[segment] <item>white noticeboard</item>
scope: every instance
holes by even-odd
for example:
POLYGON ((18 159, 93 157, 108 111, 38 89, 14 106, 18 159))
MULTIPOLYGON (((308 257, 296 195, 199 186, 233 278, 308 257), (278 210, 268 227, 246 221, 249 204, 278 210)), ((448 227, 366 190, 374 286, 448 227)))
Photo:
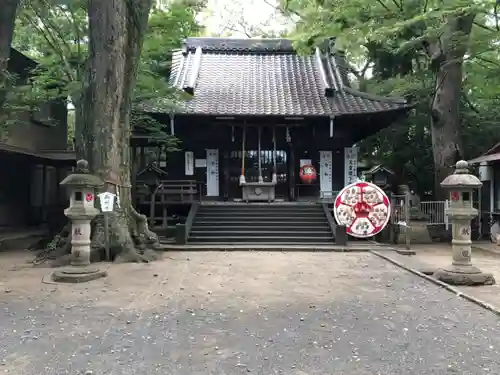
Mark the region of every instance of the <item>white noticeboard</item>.
POLYGON ((303 167, 305 165, 312 165, 312 160, 310 159, 300 159, 300 167, 303 167))
POLYGON ((356 182, 358 179, 357 175, 358 163, 358 151, 357 147, 346 147, 344 150, 344 159, 345 163, 344 168, 344 186, 346 186, 356 182))
POLYGON ((109 192, 105 192, 98 195, 98 196, 100 200, 101 211, 104 212, 112 212, 114 207, 115 195, 115 194, 109 192))
POLYGON ((207 167, 207 160, 205 159, 196 159, 195 162, 195 167, 198 168, 203 168, 207 167))
POLYGON ((186 151, 185 154, 185 175, 191 176, 194 175, 194 153, 191 151, 186 151))

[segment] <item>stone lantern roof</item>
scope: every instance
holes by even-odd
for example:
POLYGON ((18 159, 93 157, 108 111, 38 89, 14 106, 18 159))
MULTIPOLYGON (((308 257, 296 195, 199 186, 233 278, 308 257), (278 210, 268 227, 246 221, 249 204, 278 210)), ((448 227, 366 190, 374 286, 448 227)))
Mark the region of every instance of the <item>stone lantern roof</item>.
POLYGON ((67 176, 64 180, 59 183, 63 186, 76 187, 84 187, 95 188, 100 187, 104 185, 103 181, 98 177, 89 173, 88 164, 87 160, 81 160, 77 161, 76 172, 67 176))
POLYGON ((470 189, 479 188, 482 186, 482 182, 474 175, 469 173, 468 162, 461 160, 456 163, 456 168, 455 172, 444 179, 440 184, 442 188, 447 189, 459 188, 464 189, 470 189))

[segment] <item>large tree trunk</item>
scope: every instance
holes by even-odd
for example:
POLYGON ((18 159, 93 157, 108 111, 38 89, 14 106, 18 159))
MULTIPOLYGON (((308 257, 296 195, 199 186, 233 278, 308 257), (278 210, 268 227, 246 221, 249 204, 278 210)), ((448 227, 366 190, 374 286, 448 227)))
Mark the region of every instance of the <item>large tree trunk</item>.
POLYGON ((8 61, 10 57, 10 52, 13 36, 17 9, 19 5, 20 0, 0 0, 0 121, 4 115, 2 109, 5 101, 6 91, 8 88, 7 75, 8 61))
MULTIPOLYGON (((151 0, 90 0, 88 9, 89 21, 89 52, 88 69, 77 126, 75 130, 75 138, 77 157, 88 160, 91 172, 101 177, 105 183, 104 190, 119 194, 120 204, 109 216, 110 250, 115 261, 148 261, 156 258, 154 250, 159 249, 158 237, 148 229, 146 217, 137 213, 133 207, 131 199, 130 158, 130 125, 131 97, 144 34, 147 26, 151 0)), ((104 218, 100 214, 92 223, 91 261, 95 261, 103 258, 105 243, 104 218)), ((55 256, 67 254, 69 239, 62 235, 52 247, 55 256)))
MULTIPOLYGON (((149 13, 151 6, 151 0, 90 0, 88 12, 89 16, 89 73, 90 79, 84 95, 83 104, 85 116, 85 126, 81 135, 83 157, 88 160, 91 171, 101 177, 106 182, 106 190, 118 194, 120 198, 120 208, 116 207, 110 223, 111 243, 112 253, 116 255, 117 259, 137 261, 155 257, 144 253, 146 245, 155 248, 158 244, 158 238, 147 227, 146 217, 138 214, 132 206, 130 172, 130 118, 132 93, 144 35, 147 27, 149 13)), ((104 229, 103 220, 97 220, 93 232, 92 247, 97 250, 104 248, 104 229)))
POLYGON ((439 185, 452 171, 454 164, 463 157, 462 136, 460 120, 460 101, 463 75, 462 71, 463 59, 466 52, 472 26, 474 15, 468 14, 461 16, 450 16, 447 22, 445 31, 441 38, 428 46, 428 50, 435 73, 435 91, 431 109, 432 143, 435 177, 435 199, 445 199, 445 193, 439 185))

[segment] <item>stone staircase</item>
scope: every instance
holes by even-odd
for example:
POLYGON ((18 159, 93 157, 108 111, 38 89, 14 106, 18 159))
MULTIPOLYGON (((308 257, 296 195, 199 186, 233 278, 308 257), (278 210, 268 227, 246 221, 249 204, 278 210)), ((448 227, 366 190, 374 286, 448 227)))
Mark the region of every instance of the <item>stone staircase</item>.
POLYGON ((254 203, 250 204, 201 204, 191 226, 188 238, 188 244, 238 245, 258 244, 281 245, 334 245, 334 238, 322 205, 314 203, 279 203, 263 204, 254 203))

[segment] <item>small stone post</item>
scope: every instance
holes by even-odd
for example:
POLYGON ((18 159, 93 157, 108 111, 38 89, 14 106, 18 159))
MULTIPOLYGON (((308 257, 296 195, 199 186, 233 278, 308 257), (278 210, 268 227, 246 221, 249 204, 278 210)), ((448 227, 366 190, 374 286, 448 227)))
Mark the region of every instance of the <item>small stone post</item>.
POLYGON ((52 275, 53 281, 77 283, 89 281, 104 277, 108 274, 104 271, 100 271, 97 267, 90 266, 91 220, 99 214, 99 210, 94 207, 96 188, 103 186, 103 183, 100 178, 89 173, 87 160, 78 160, 75 172, 64 179, 60 184, 68 188, 70 195, 70 206, 64 212, 71 222, 71 252, 72 258, 70 267, 55 271, 52 275))
POLYGON ((483 183, 475 176, 469 173, 467 161, 460 160, 456 165, 456 169, 454 173, 446 178, 441 182, 441 186, 449 192, 450 201, 450 205, 446 212, 452 224, 452 264, 444 269, 438 269, 433 276, 437 279, 452 285, 490 285, 495 284, 495 280, 492 274, 484 273, 478 268, 473 266, 471 260, 471 220, 478 215, 478 211, 473 206, 473 196, 474 190, 481 187, 483 183))

